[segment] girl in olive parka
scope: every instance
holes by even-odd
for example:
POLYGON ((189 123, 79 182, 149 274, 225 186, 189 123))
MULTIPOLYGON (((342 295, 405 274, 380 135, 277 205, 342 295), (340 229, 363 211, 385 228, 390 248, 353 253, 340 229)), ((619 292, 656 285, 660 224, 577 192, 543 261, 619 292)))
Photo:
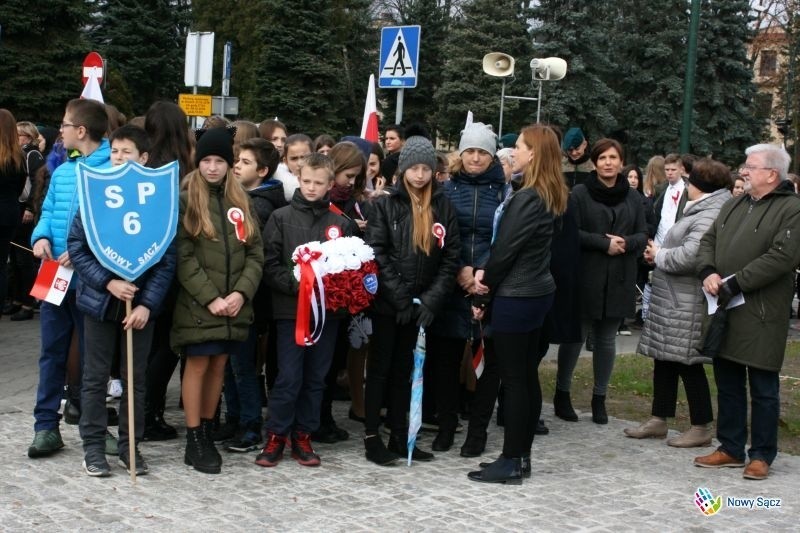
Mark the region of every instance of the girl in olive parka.
POLYGON ((231 134, 226 130, 219 128, 206 131, 198 141, 194 158, 198 168, 184 178, 180 200, 180 221, 177 238, 178 261, 177 278, 180 285, 171 332, 171 343, 174 351, 187 357, 182 386, 182 394, 187 430, 185 463, 204 473, 220 473, 221 459, 214 446, 210 433, 210 426, 220 396, 227 357, 246 338, 253 319, 252 300, 261 280, 263 260, 263 248, 258 227, 251 214, 248 196, 232 173, 233 155, 231 134))

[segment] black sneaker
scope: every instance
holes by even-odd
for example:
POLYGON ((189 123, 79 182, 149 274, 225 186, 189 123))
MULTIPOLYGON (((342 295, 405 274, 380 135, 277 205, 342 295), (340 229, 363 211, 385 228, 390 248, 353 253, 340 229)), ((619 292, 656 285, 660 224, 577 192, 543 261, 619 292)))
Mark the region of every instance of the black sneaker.
POLYGON ((65 423, 69 425, 78 425, 80 418, 80 408, 76 401, 72 399, 68 399, 65 403, 63 411, 63 418, 65 423))
POLYGON ((213 442, 218 443, 232 440, 236 437, 239 430, 239 423, 238 419, 232 419, 226 420, 226 422, 217 429, 211 431, 211 435, 213 442))
POLYGON ((306 466, 319 466, 321 462, 319 455, 315 453, 311 444, 310 434, 303 432, 297 431, 292 433, 291 444, 292 457, 301 465, 306 466))
POLYGON ((240 431, 237 437, 234 438, 226 448, 228 452, 243 453, 255 450, 261 447, 262 440, 260 432, 250 430, 240 431))
POLYGON ((88 475, 92 477, 106 477, 110 476, 110 466, 106 460, 102 450, 96 452, 92 451, 86 453, 83 463, 83 468, 88 475))
POLYGON ((282 458, 284 449, 287 441, 287 437, 282 435, 278 435, 274 433, 269 433, 267 437, 267 442, 261 452, 256 458, 255 463, 264 467, 275 467, 282 458))
MULTIPOLYGON (((149 468, 146 462, 137 449, 135 453, 135 459, 136 475, 139 476, 145 475, 149 472, 149 468)), ((123 467, 129 475, 130 473, 130 467, 129 460, 130 462, 129 452, 126 452, 119 455, 119 466, 123 467)))

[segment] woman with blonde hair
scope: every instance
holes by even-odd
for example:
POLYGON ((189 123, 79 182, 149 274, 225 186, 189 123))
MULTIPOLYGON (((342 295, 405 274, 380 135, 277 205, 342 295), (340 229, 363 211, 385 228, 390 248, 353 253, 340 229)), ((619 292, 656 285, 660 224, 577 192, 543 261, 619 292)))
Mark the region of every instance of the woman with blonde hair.
POLYGON ((514 152, 514 172, 522 172, 520 182, 513 182, 514 190, 497 210, 494 220, 493 237, 489 258, 484 268, 475 273, 476 295, 473 300, 473 315, 482 320, 486 308, 490 307, 490 325, 492 329, 500 377, 505 389, 505 428, 503 452, 495 462, 480 465, 483 469, 467 474, 472 481, 519 484, 523 478, 530 475, 531 448, 541 409, 541 391, 538 375, 540 333, 546 316, 552 305, 556 286, 550 271, 551 243, 556 218, 566 211, 569 192, 562 176, 560 148, 556 134, 546 126, 534 125, 523 128, 517 140, 514 152))
POLYGON ((174 351, 186 357, 185 371, 182 383, 182 396, 187 429, 185 463, 204 473, 220 473, 222 460, 211 438, 211 426, 222 389, 224 370, 228 354, 241 349, 241 343, 247 339, 252 318, 252 300, 261 281, 263 261, 263 250, 259 228, 251 214, 248 196, 233 174, 233 138, 224 127, 205 131, 198 141, 195 154, 196 170, 189 173, 183 180, 180 201, 180 222, 176 239, 178 255, 177 276, 179 288, 171 332, 171 346, 174 351))
POLYGON ((660 190, 663 183, 666 183, 665 157, 657 155, 650 158, 646 167, 642 194, 649 198, 655 198, 660 190))

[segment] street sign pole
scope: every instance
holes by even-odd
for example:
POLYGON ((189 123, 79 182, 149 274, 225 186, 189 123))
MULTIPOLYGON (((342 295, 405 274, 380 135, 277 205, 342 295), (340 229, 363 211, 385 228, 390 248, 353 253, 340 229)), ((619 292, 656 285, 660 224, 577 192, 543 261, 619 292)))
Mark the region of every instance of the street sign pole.
POLYGON ((404 93, 404 88, 399 88, 397 92, 396 113, 395 124, 400 125, 402 122, 403 115, 404 93))

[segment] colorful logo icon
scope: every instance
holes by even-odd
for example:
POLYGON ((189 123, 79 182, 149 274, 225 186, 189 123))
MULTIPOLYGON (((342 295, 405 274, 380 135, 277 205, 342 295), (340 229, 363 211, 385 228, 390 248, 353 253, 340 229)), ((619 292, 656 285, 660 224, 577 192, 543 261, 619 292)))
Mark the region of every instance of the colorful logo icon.
POLYGON ((709 489, 701 487, 694 493, 695 498, 694 502, 701 512, 707 516, 711 516, 717 513, 722 507, 721 495, 714 498, 709 489))

